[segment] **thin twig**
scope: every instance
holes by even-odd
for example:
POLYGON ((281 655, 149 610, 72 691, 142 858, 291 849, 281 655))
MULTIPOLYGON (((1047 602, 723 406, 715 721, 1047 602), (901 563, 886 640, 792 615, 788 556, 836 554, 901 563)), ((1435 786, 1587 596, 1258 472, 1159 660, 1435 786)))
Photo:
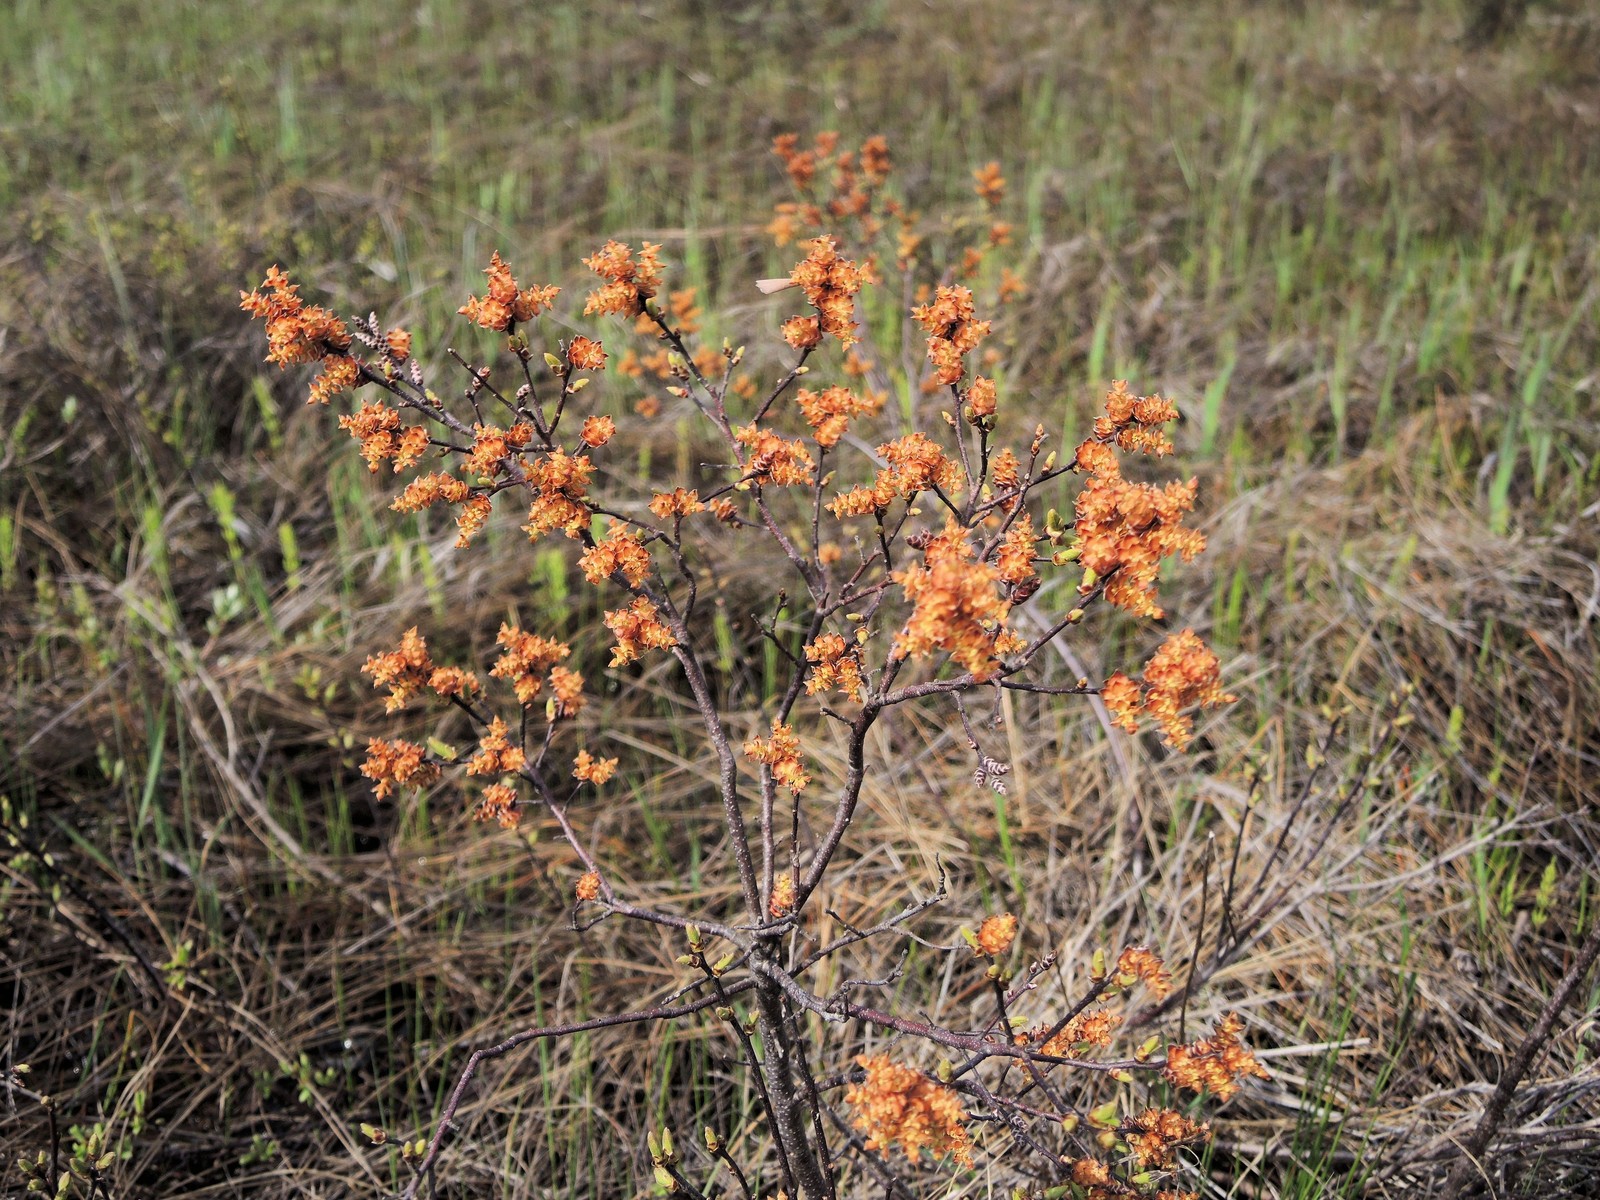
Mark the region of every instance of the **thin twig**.
POLYGON ((1516 1088, 1548 1041, 1558 1018, 1600 954, 1600 921, 1590 931, 1573 963, 1548 1000, 1533 1027, 1503 1071, 1501 1078, 1475 1129, 1460 1146, 1460 1157, 1448 1177, 1441 1195, 1454 1197, 1467 1195, 1469 1186, 1475 1188, 1479 1181, 1487 1182, 1487 1174, 1481 1160, 1502 1121, 1516 1088))

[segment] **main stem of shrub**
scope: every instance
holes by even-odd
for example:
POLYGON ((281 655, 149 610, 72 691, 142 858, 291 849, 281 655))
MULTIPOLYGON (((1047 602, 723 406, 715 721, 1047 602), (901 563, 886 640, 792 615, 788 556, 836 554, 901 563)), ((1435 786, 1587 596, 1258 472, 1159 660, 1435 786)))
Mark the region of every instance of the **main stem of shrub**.
POLYGON ((776 982, 766 980, 755 989, 760 1026, 767 1051, 762 1066, 773 1108, 774 1136, 780 1143, 804 1200, 830 1200, 831 1190, 807 1135, 790 1068, 790 1042, 781 989, 776 982))

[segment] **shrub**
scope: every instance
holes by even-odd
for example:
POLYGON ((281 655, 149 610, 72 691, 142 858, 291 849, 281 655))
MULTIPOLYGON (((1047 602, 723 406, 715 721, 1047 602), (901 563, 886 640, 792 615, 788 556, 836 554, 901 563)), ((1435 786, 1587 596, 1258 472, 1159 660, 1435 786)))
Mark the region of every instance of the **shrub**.
POLYGON ((1136 678, 1120 671, 1102 683, 1052 678, 1043 652, 1100 604, 1159 619, 1156 584, 1163 559, 1195 557, 1205 540, 1185 524, 1197 486, 1124 477, 1121 454, 1166 456, 1174 405, 1115 384, 1090 437, 1064 455, 1040 425, 1019 435, 1003 426, 994 324, 1025 284, 989 260, 1011 240, 998 164, 975 171, 976 216, 927 225, 891 194, 889 151, 880 138, 844 153, 830 134, 805 149, 789 134, 774 145, 800 198, 780 206, 769 231, 800 258, 787 277, 758 283, 786 303, 785 360, 759 385, 743 347, 702 345, 694 293, 670 288, 660 245, 608 242, 583 262, 597 278, 582 314, 617 319, 635 344, 619 355, 612 332, 537 341, 560 288, 521 281, 497 252, 461 314, 505 338, 513 382, 463 358, 465 397, 455 408, 433 387, 408 333, 311 305, 275 266, 242 307, 266 322, 270 362, 319 365, 312 402, 368 387, 381 395, 339 419, 371 467, 413 473, 391 508, 452 510, 465 548, 499 509, 516 504, 529 540, 569 539, 585 579, 615 601, 604 617, 620 679, 668 658, 713 757, 727 846, 728 903, 643 899, 612 872, 583 815, 618 770, 592 717, 600 701, 565 640, 505 623, 487 671, 439 661, 415 627, 363 667, 394 713, 425 697, 459 708, 477 732, 476 747, 373 739, 363 769, 380 796, 460 777, 476 817, 514 828, 531 807, 551 816, 584 868, 572 881, 575 922, 651 922, 682 938, 682 986, 670 1002, 517 1033, 471 1055, 431 1134, 402 1142, 412 1196, 431 1178, 465 1093, 482 1062, 534 1041, 605 1027, 714 1015, 756 1084, 772 1154, 734 1159, 747 1131, 705 1129, 702 1150, 651 1129, 647 1145, 660 1188, 702 1198, 722 1186, 816 1200, 860 1189, 849 1177, 866 1171, 903 1196, 910 1171, 971 1169, 978 1153, 1003 1156, 1054 1195, 1177 1195, 1178 1151, 1206 1139, 1208 1126, 1168 1105, 1185 1090, 1225 1099, 1260 1069, 1230 1016, 1208 1038, 1118 1047, 1119 996, 1142 988, 1165 1014, 1173 980, 1159 956, 1142 946, 1095 956, 1077 1001, 1060 1012, 1033 1011, 1032 996, 1054 956, 1029 960, 1015 915, 988 913, 950 953, 993 999, 986 1024, 959 1030, 904 1014, 915 1006, 862 998, 898 986, 897 975, 816 990, 825 968, 854 946, 905 940, 945 888, 820 941, 818 894, 841 861, 867 778, 895 767, 874 755, 873 728, 913 704, 958 722, 975 761, 975 785, 1003 790, 1009 765, 986 754, 980 730, 999 726, 1006 691, 1100 699, 1126 730, 1151 722, 1177 750, 1193 738, 1193 709, 1227 703, 1216 658, 1189 629, 1169 636, 1136 678), (785 576, 759 626, 779 657, 779 679, 748 737, 701 634, 715 585, 707 547, 734 537, 770 547, 785 576), (625 413, 589 403, 606 371, 630 380, 646 420, 665 402, 695 414, 725 459, 658 491, 607 457, 625 413), (844 770, 826 779, 807 749, 830 723, 844 747, 844 770), (880 349, 911 326, 927 350, 895 364, 880 349), (852 1028, 860 1054, 838 1058, 814 1033, 852 1028), (905 298, 864 321, 866 288, 905 298), (1042 504, 1073 480, 1082 481, 1069 514, 1042 504), (1125 1098, 1141 1076, 1161 1092, 1148 1104, 1125 1098), (825 830, 812 849, 797 837, 803 817, 825 830))

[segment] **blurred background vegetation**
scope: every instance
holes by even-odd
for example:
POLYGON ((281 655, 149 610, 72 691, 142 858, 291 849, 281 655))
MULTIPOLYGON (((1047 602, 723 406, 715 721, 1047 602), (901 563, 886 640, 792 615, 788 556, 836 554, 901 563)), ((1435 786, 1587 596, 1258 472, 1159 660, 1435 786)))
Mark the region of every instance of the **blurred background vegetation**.
MULTIPOLYGON (((1109 738, 1087 708, 1018 708, 1010 729, 1017 784, 1004 801, 971 787, 960 745, 934 720, 897 731, 902 770, 873 787, 837 908, 865 913, 931 886, 934 853, 953 864, 953 924, 987 908, 1017 908, 1034 947, 1078 971, 1094 944, 1148 938, 1182 963, 1195 941, 1206 837, 1239 838, 1249 771, 1266 770, 1252 819, 1267 832, 1289 820, 1333 708, 1350 710, 1307 803, 1328 812, 1340 786, 1358 787, 1288 920, 1194 1005, 1243 1004, 1276 1077, 1225 1109, 1206 1169, 1213 1195, 1401 1194, 1434 1178, 1415 1154, 1466 1128, 1593 917, 1600 712, 1600 313, 1600 26, 1586 4, 1537 4, 1508 33, 1466 38, 1474 12, 1448 3, 774 3, 154 3, 17 0, 0 19, 0 662, 0 816, 14 842, 0 878, 0 1065, 32 1065, 0 1113, 8 1152, 49 1140, 34 1092, 55 1096, 69 1149, 100 1123, 116 1149, 113 1195, 341 1195, 393 1186, 399 1167, 355 1132, 362 1119, 409 1137, 426 1128, 468 1045, 555 1013, 580 1016, 672 985, 674 945, 570 932, 568 854, 536 821, 520 839, 474 828, 452 792, 377 805, 357 771, 366 737, 395 730, 357 675, 361 660, 414 622, 454 653, 478 658, 507 614, 572 636, 605 686, 633 781, 591 818, 637 887, 666 876, 693 890, 718 842, 701 749, 662 680, 607 677, 592 591, 569 588, 562 550, 531 551, 510 522, 463 555, 440 523, 398 522, 329 414, 301 407, 303 380, 270 368, 236 301, 276 261, 339 313, 378 311, 428 346, 492 352, 453 315, 496 247, 523 277, 576 285, 579 259, 607 235, 664 242, 676 284, 699 287, 710 340, 763 341, 780 315, 748 285, 790 265, 763 229, 788 187, 766 147, 784 129, 887 136, 907 200, 928 215, 970 203, 972 167, 999 160, 1029 295, 1011 319, 1002 404, 1071 445, 1113 377, 1174 398, 1185 413, 1177 465, 1198 475, 1211 552, 1166 585, 1168 611, 1216 644, 1242 703, 1210 721, 1193 756, 1109 738), (1403 690, 1409 724, 1371 751, 1403 690)), ((739 1127, 751 1104, 704 1028, 543 1044, 486 1079, 440 1194, 590 1197, 645 1189, 644 1125, 739 1127)), ((1592 1029, 1563 1023, 1496 1159, 1521 1194, 1576 1187, 1597 1168, 1592 1029)), ((755 713, 770 671, 746 619, 762 567, 730 556, 715 647, 755 713)), ((673 411, 629 434, 640 476, 681 473, 692 443, 673 411)), ((1090 675, 1134 662, 1149 634, 1112 624, 1079 649, 1090 675)), ((911 961, 902 1002, 933 1005, 940 961, 911 961)), ((1004 1194, 1013 1177, 992 1163, 948 1194, 1004 1194)))

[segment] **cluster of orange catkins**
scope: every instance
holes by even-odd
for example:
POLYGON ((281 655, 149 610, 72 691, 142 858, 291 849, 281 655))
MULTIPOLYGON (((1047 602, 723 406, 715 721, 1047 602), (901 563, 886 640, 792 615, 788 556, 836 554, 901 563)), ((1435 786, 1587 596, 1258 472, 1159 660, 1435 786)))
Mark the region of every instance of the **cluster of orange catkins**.
POLYGON ((705 505, 701 502, 697 490, 678 487, 669 493, 655 493, 648 507, 653 514, 662 520, 686 517, 704 511, 705 505))
POLYGON ((818 345, 824 335, 834 336, 846 350, 856 342, 854 317, 855 297, 865 280, 859 264, 839 256, 836 242, 827 236, 811 240, 807 257, 794 267, 790 277, 792 283, 802 288, 809 303, 817 312, 817 317, 794 317, 783 324, 783 337, 798 350, 818 345))
POLYGON ((1184 710, 1194 707, 1217 707, 1234 701, 1236 697, 1223 691, 1218 658, 1191 629, 1170 635, 1146 665, 1142 684, 1117 671, 1102 686, 1101 697, 1116 724, 1130 732, 1137 732, 1141 717, 1149 717, 1163 730, 1165 743, 1181 751, 1193 740, 1194 718, 1184 710))
POLYGON ((496 331, 507 331, 513 322, 527 322, 551 306, 561 288, 552 286, 520 288, 509 268, 496 250, 484 272, 488 278, 487 294, 483 297, 470 297, 457 312, 483 328, 496 331))
MULTIPOLYGON (((1135 1178, 1120 1178, 1109 1163, 1086 1157, 1072 1163, 1071 1177, 1087 1200, 1119 1200, 1136 1195, 1149 1196, 1151 1200, 1199 1200, 1195 1193, 1164 1190, 1151 1193, 1134 1186, 1139 1177, 1148 1180, 1150 1173, 1169 1171, 1177 1167, 1177 1149, 1207 1141, 1210 1136, 1210 1127, 1167 1108, 1150 1107, 1123 1120, 1109 1136, 1119 1137, 1127 1148, 1122 1170, 1135 1178)), ((1112 1019, 1105 1025, 1106 1033, 1103 1039, 1090 1030, 1084 1041, 1103 1046, 1109 1039, 1109 1027, 1116 1022, 1112 1019)), ((1079 1046, 1063 1056, 1076 1057, 1079 1046)), ((1051 1047, 1059 1038, 1046 1045, 1045 1052, 1052 1053, 1051 1047)), ((1071 1030, 1069 1026, 1060 1037, 1065 1038, 1071 1030)), ((1123 960, 1127 961, 1129 952, 1124 951, 1123 960)))
POLYGON ((1018 918, 1010 912, 988 916, 980 926, 975 936, 975 948, 977 952, 990 958, 999 958, 1008 953, 1014 941, 1018 927, 1018 918))
POLYGON ((585 418, 580 429, 580 438, 588 447, 595 448, 605 446, 616 434, 616 425, 613 417, 602 415, 591 415, 585 418))
POLYGON ((815 695, 830 688, 837 688, 855 702, 861 701, 864 681, 861 672, 861 664, 858 652, 847 644, 843 636, 836 633, 824 633, 804 648, 805 657, 812 666, 805 685, 807 695, 815 695))
POLYGON ((913 308, 911 316, 928 335, 927 356, 935 368, 935 381, 940 385, 956 384, 965 372, 965 358, 990 331, 990 322, 976 320, 972 291, 962 285, 938 286, 933 303, 913 308))
POLYGON ((835 516, 842 518, 884 512, 895 499, 911 499, 917 492, 937 489, 949 497, 958 493, 966 480, 962 468, 926 435, 918 432, 878 446, 877 453, 886 460, 887 466, 879 470, 872 486, 859 486, 837 496, 828 506, 835 516))
POLYGON ((534 436, 533 426, 526 422, 517 422, 508 429, 501 429, 492 425, 475 424, 473 428, 474 438, 473 446, 463 457, 462 468, 466 473, 477 476, 483 483, 490 483, 506 469, 510 457, 526 448, 534 436))
POLYGON ((620 574, 629 587, 639 587, 649 573, 651 565, 650 555, 640 536, 614 520, 606 536, 589 547, 580 557, 579 564, 588 582, 599 585, 615 574, 620 574))
POLYGON ((457 668, 435 668, 425 640, 415 626, 403 633, 396 650, 369 656, 361 669, 362 673, 371 676, 374 687, 387 687, 390 693, 386 701, 386 711, 392 713, 404 707, 425 689, 430 689, 441 695, 461 695, 478 689, 478 682, 472 674, 457 668))
POLYGON ((974 189, 987 205, 992 208, 998 206, 1005 196, 1006 182, 1001 171, 1000 164, 996 161, 992 161, 973 171, 974 189))
POLYGON ((659 611, 649 598, 636 597, 626 609, 605 612, 604 623, 617 639, 611 661, 612 666, 621 666, 637 660, 645 650, 669 648, 678 644, 676 638, 660 617, 659 611))
POLYGON ((786 872, 775 877, 768 903, 768 911, 770 916, 776 919, 789 915, 794 909, 797 897, 797 890, 795 878, 792 872, 786 872))
MULTIPOLYGON (((1039 1046, 1041 1053, 1053 1057, 1075 1059, 1094 1049, 1102 1049, 1110 1045, 1114 1031, 1121 1022, 1121 1017, 1110 1009, 1096 1008, 1078 1013, 1039 1046)), ((1140 981, 1157 999, 1169 995, 1172 984, 1171 976, 1162 959, 1145 946, 1131 946, 1120 952, 1112 982, 1119 988, 1127 988, 1140 981)), ((1027 1034, 1027 1040, 1037 1040, 1049 1033, 1048 1029, 1027 1034)))
POLYGON ((390 506, 394 512, 411 513, 441 502, 457 504, 466 500, 470 493, 469 484, 447 473, 433 472, 416 478, 408 484, 390 506))
POLYGON ((467 483, 447 473, 433 472, 414 479, 390 505, 393 511, 404 513, 415 512, 440 502, 463 506, 456 519, 460 533, 455 544, 457 548, 463 548, 469 544, 472 538, 487 522, 492 505, 488 496, 483 494, 473 495, 467 483))
POLYGON ((1000 573, 995 565, 978 561, 964 529, 952 519, 941 533, 931 538, 924 552, 923 562, 892 574, 914 608, 894 642, 894 657, 923 656, 942 650, 980 681, 991 677, 997 668, 997 656, 1014 648, 1002 625, 1011 605, 999 589, 1000 573))
MULTIPOLYGON (((1022 478, 1021 463, 1014 451, 1005 446, 996 454, 990 465, 990 478, 994 491, 1004 496, 1009 494, 1009 499, 1001 501, 1001 507, 1007 511, 1014 511, 1022 506, 1023 498, 1021 494, 1022 478)), ((1036 436, 1035 445, 1042 444, 1042 439, 1036 436)))
POLYGON ((580 749, 574 760, 573 775, 575 779, 598 786, 608 782, 615 772, 619 762, 618 758, 597 759, 586 749, 580 749))
POLYGON ((520 823, 521 812, 517 806, 517 793, 511 785, 503 781, 486 787, 474 812, 474 819, 484 822, 494 819, 503 829, 515 829, 520 823))
POLYGON ((380 799, 392 794, 397 786, 425 786, 434 782, 441 776, 438 764, 426 760, 424 746, 401 740, 389 741, 371 738, 368 745, 367 756, 360 773, 375 782, 374 793, 380 799))
POLYGON ((1074 1059, 1081 1058, 1089 1049, 1102 1049, 1110 1045, 1114 1031, 1121 1021, 1120 1015, 1105 1009, 1094 1009, 1082 1012, 1071 1018, 1060 1030, 1041 1045, 1040 1052, 1047 1056, 1074 1059))
POLYGON ((1265 1079, 1270 1077, 1253 1055, 1243 1046, 1240 1037, 1245 1025, 1237 1014, 1228 1014, 1219 1023, 1213 1035, 1190 1044, 1170 1047, 1162 1074, 1174 1085, 1197 1092, 1207 1091, 1226 1101, 1239 1091, 1239 1079, 1249 1076, 1265 1079))
MULTIPOLYGON (((975 191, 993 216, 1004 198, 1007 185, 998 162, 992 161, 972 172, 975 191)), ((962 278, 976 277, 986 255, 986 249, 976 246, 967 246, 957 273, 962 278)), ((992 220, 988 234, 989 247, 997 247, 1009 244, 1013 227, 1005 221, 992 220)), ((999 296, 1001 304, 1013 298, 1021 282, 1007 268, 999 296)))
POLYGON ((861 1056, 855 1062, 867 1072, 864 1080, 849 1087, 844 1098, 855 1111, 854 1125, 866 1135, 866 1148, 883 1152, 897 1144, 914 1163, 924 1148, 936 1155, 950 1154, 958 1165, 973 1166, 970 1138, 966 1128, 967 1113, 957 1092, 906 1065, 893 1062, 887 1055, 861 1056))
POLYGON ((756 762, 769 767, 776 782, 796 794, 810 783, 801 759, 798 737, 789 725, 774 720, 769 738, 754 737, 745 742, 743 749, 745 755, 756 762))
POLYGON ((645 312, 646 302, 657 293, 661 285, 660 245, 643 241, 636 258, 630 247, 625 244, 612 240, 594 254, 582 260, 586 266, 608 282, 587 297, 584 315, 607 314, 636 317, 645 312))
POLYGON ((767 229, 780 247, 796 239, 804 228, 822 227, 825 213, 835 219, 856 218, 861 222, 862 237, 869 241, 881 230, 881 223, 873 212, 875 197, 892 170, 888 143, 881 135, 867 138, 856 153, 847 150, 836 154, 839 136, 835 131, 819 132, 811 149, 800 149, 798 135, 791 132, 775 136, 771 150, 782 162, 792 182, 800 193, 811 193, 820 166, 831 159, 833 167, 832 194, 824 204, 814 202, 777 204, 775 218, 767 229))
MULTIPOLYGON (((326 404, 332 397, 353 387, 360 380, 361 362, 348 354, 353 341, 345 323, 327 309, 306 303, 298 296, 298 288, 276 265, 269 269, 263 287, 241 294, 241 308, 255 318, 265 320, 268 342, 267 360, 283 367, 321 360, 322 370, 311 385, 309 402, 326 404)), ((409 354, 410 335, 402 330, 394 330, 384 339, 383 350, 394 363, 402 362, 409 354)))
MULTIPOLYGON (((855 183, 857 172, 868 186, 878 186, 885 181, 891 171, 891 160, 887 140, 882 135, 874 135, 863 142, 857 155, 845 150, 834 159, 836 192, 848 192, 855 183)), ((772 145, 773 153, 783 162, 795 186, 802 191, 809 189, 821 161, 833 156, 838 145, 839 135, 836 131, 824 131, 817 134, 812 149, 800 150, 798 134, 791 132, 776 135, 772 145)))
POLYGON ((521 747, 512 744, 509 737, 509 729, 503 719, 495 716, 479 741, 479 751, 468 761, 466 772, 470 775, 480 775, 519 772, 526 763, 526 756, 521 747))
POLYGON ((837 219, 855 217, 862 221, 864 239, 870 240, 882 227, 871 214, 874 193, 886 180, 892 166, 886 139, 879 135, 868 138, 862 145, 858 156, 848 151, 841 152, 834 158, 833 195, 827 204, 828 214, 837 219))
MULTIPOLYGON (((513 774, 522 770, 526 763, 526 756, 521 747, 512 744, 507 725, 497 715, 480 739, 478 752, 468 761, 465 772, 469 775, 513 774)), ((504 778, 484 789, 474 813, 475 820, 484 821, 494 820, 504 828, 515 828, 520 822, 520 810, 517 803, 517 793, 510 779, 504 778)))
POLYGON ((605 369, 606 355, 602 344, 599 340, 580 335, 571 339, 566 348, 566 352, 569 363, 574 369, 597 371, 605 369))
POLYGON ((846 431, 852 418, 875 416, 881 409, 886 399, 885 394, 869 392, 863 397, 843 386, 835 385, 818 392, 802 389, 797 392, 796 401, 819 446, 825 449, 834 448, 846 431))
POLYGON ((1085 1200, 1124 1200, 1135 1195, 1143 1200, 1199 1200, 1199 1193, 1166 1189, 1151 1192, 1139 1190, 1133 1185, 1115 1178, 1107 1164, 1097 1159, 1087 1157, 1073 1161, 1069 1175, 1076 1188, 1074 1194, 1085 1200))
MULTIPOLYGON (((1175 406, 1158 396, 1134 396, 1123 381, 1117 381, 1107 395, 1105 413, 1097 419, 1094 436, 1077 447, 1075 465, 1090 476, 1076 500, 1074 529, 1083 566, 1104 581, 1105 600, 1136 615, 1160 618, 1165 614, 1156 602, 1155 588, 1161 561, 1173 555, 1189 562, 1205 548, 1205 536, 1182 525, 1195 503, 1197 480, 1158 486, 1124 480, 1113 447, 1160 456, 1173 449, 1162 427, 1178 416, 1175 406)), ((1105 682, 1101 697, 1118 725, 1135 733, 1143 716, 1151 719, 1162 729, 1166 743, 1181 751, 1193 737, 1193 719, 1182 711, 1195 705, 1218 706, 1236 699, 1223 691, 1217 658, 1190 629, 1170 637, 1147 665, 1142 683, 1118 672, 1105 682)))
POLYGON ((1002 540, 996 559, 996 563, 1000 578, 1015 588, 1028 583, 1036 577, 1035 565, 1037 537, 1030 514, 1023 514, 1014 521, 1002 540))
POLYGON ((1158 395, 1136 396, 1130 391, 1126 381, 1117 380, 1107 394, 1104 414, 1096 419, 1093 435, 1102 442, 1114 443, 1126 451, 1147 453, 1158 457, 1171 453, 1174 448, 1161 427, 1178 418, 1179 412, 1174 404, 1158 395))
POLYGON ((977 376, 966 391, 965 398, 964 416, 971 424, 989 427, 987 420, 995 415, 997 407, 997 388, 993 380, 982 376, 977 376))
MULTIPOLYGON (((482 689, 476 674, 461 667, 434 666, 425 640, 414 626, 403 634, 396 650, 369 656, 361 670, 373 679, 374 686, 389 688, 386 711, 395 712, 426 688, 441 698, 466 698, 482 689)), ((375 794, 380 798, 390 795, 396 786, 423 786, 440 778, 438 763, 426 761, 424 747, 409 742, 372 739, 361 773, 375 782, 375 794)), ((516 771, 523 765, 522 750, 509 745, 505 723, 496 717, 467 768, 469 775, 516 771)), ((479 819, 496 819, 508 826, 516 824, 515 794, 509 787, 489 788, 478 810, 479 819)), ((572 674, 579 690, 582 680, 572 674)))
POLYGON ((1156 998, 1164 998, 1171 992, 1172 977, 1163 960, 1146 946, 1132 946, 1124 949, 1119 956, 1116 969, 1116 984, 1125 987, 1140 981, 1156 998))
POLYGON ((751 481, 760 485, 791 486, 804 486, 812 483, 814 462, 802 441, 784 439, 776 433, 752 424, 734 429, 734 438, 750 452, 743 466, 743 474, 751 481))
MULTIPOLYGON (((688 335, 699 331, 699 320, 704 312, 697 303, 697 288, 691 287, 669 292, 667 309, 673 324, 680 335, 688 335)), ((653 327, 653 321, 648 326, 642 319, 639 323, 639 332, 650 332, 653 327)))
POLYGON ((591 512, 584 500, 594 468, 593 461, 586 455, 571 455, 558 451, 548 455, 532 466, 528 473, 528 481, 534 495, 528 514, 528 524, 523 527, 531 540, 536 540, 555 529, 562 529, 569 538, 579 538, 589 525, 591 512))
POLYGON ((1176 1165, 1176 1151, 1179 1147, 1205 1141, 1210 1137, 1209 1126, 1192 1120, 1172 1110, 1152 1107, 1126 1120, 1121 1131, 1141 1168, 1170 1168, 1176 1165))
POLYGON ((1081 545, 1081 563, 1106 579, 1105 599, 1137 616, 1159 618, 1164 615, 1154 597, 1161 559, 1176 555, 1189 562, 1205 548, 1205 536, 1182 525, 1183 518, 1194 506, 1198 481, 1172 482, 1163 487, 1124 480, 1114 451, 1103 442, 1089 440, 1077 448, 1077 466, 1091 475, 1077 497, 1075 529, 1081 545))
POLYGON ((496 638, 502 652, 490 670, 490 676, 510 683, 520 704, 526 709, 540 696, 547 681, 553 702, 548 711, 552 720, 575 716, 585 703, 582 694, 583 680, 581 674, 559 665, 570 653, 570 646, 563 642, 531 633, 503 623, 496 638))
POLYGON ((838 144, 839 134, 835 131, 822 131, 816 136, 813 148, 804 150, 799 148, 799 135, 789 131, 775 136, 772 145, 772 151, 783 163, 795 187, 803 191, 809 188, 816 173, 818 162, 832 155, 838 144))
POLYGON ((339 417, 338 425, 360 443, 362 455, 373 473, 379 472, 381 461, 393 460, 393 471, 397 473, 416 464, 429 445, 429 434, 424 426, 403 427, 400 413, 387 405, 380 403, 365 403, 354 413, 339 417))

